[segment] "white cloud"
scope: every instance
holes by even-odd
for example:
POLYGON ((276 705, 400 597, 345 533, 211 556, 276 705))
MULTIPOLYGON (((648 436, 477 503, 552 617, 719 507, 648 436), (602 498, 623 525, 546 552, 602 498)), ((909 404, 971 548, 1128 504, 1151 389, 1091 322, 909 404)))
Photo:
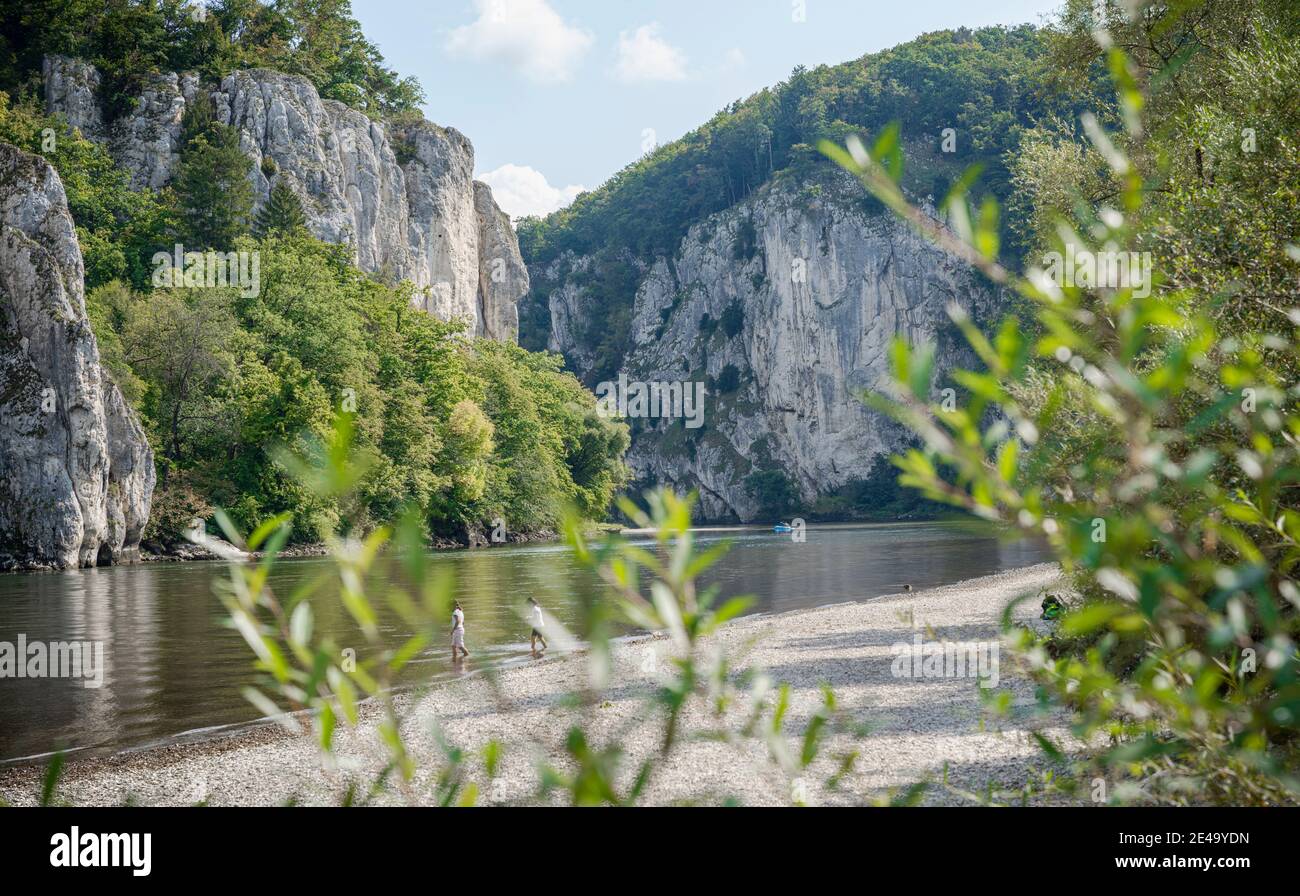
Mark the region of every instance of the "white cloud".
POLYGON ((734 47, 725 52, 723 58, 722 69, 725 71, 736 70, 744 67, 747 61, 744 52, 739 48, 734 47))
POLYGON ((448 51, 477 59, 502 62, 512 66, 533 80, 540 82, 557 82, 569 80, 578 64, 594 42, 594 37, 590 32, 568 23, 544 0, 474 0, 479 17, 470 24, 452 30, 447 41, 448 51))
POLYGON ((638 27, 632 34, 625 31, 620 33, 617 48, 616 75, 620 80, 631 83, 661 81, 679 81, 685 79, 687 60, 683 52, 668 43, 658 36, 659 28, 658 22, 638 27))
POLYGON ((508 163, 490 172, 481 175, 477 178, 490 186, 497 204, 513 219, 529 215, 544 216, 569 204, 580 193, 586 191, 585 187, 574 185, 559 188, 552 186, 541 172, 528 166, 522 166, 508 163))

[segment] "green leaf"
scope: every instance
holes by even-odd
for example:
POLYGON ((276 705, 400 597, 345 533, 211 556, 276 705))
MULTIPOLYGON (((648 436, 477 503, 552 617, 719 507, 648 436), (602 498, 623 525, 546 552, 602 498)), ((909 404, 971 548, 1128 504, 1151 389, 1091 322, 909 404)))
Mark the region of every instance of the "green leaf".
POLYGON ((893 122, 885 128, 875 142, 871 151, 871 158, 880 164, 892 181, 896 184, 901 182, 903 171, 903 157, 900 136, 900 127, 898 122, 893 122))
POLYGON ((1020 445, 1019 441, 1015 439, 1009 439, 1000 446, 997 464, 1000 477, 1007 483, 1012 483, 1016 475, 1019 449, 1020 445))
POLYGON ((936 353, 935 344, 926 341, 916 348, 911 357, 911 363, 907 383, 913 395, 922 402, 928 402, 931 397, 931 387, 936 353))
POLYGON ((750 596, 739 596, 728 599, 711 614, 710 631, 741 615, 755 603, 755 599, 750 596))
POLYGON ((1109 602, 1093 602, 1065 615, 1061 622, 1061 632, 1069 636, 1078 636, 1087 634, 1106 626, 1114 619, 1129 612, 1128 608, 1121 604, 1109 602))
POLYGON ((338 699, 345 718, 350 726, 354 726, 358 723, 357 694, 351 682, 342 672, 339 668, 332 666, 327 669, 327 679, 331 689, 338 699))
POLYGON ((1065 758, 1064 754, 1050 739, 1040 732, 1034 730, 1031 734, 1041 750, 1052 760, 1056 762, 1062 762, 1065 758))
POLYGON ((802 767, 806 767, 812 763, 818 754, 820 744, 819 739, 828 719, 820 713, 813 716, 810 720, 804 735, 801 752, 800 763, 802 767))
POLYGON ((53 805, 58 784, 61 777, 65 762, 65 754, 60 750, 53 755, 48 763, 42 779, 41 793, 39 803, 40 807, 48 807, 53 805))
POLYGON ((778 697, 777 704, 774 710, 771 725, 771 729, 774 734, 779 734, 782 728, 785 715, 789 708, 790 692, 790 686, 783 683, 778 690, 778 697))
POLYGON ((252 551, 257 551, 267 537, 289 523, 293 515, 287 511, 265 521, 254 530, 247 540, 247 550, 252 551))
POLYGON ((997 200, 991 196, 986 196, 981 203, 978 225, 975 230, 973 244, 976 250, 991 261, 996 261, 1000 250, 999 209, 997 200))
POLYGON ((397 671, 401 669, 412 659, 423 651, 431 639, 428 631, 418 633, 407 640, 394 654, 389 663, 390 669, 397 671))
POLYGON ((336 725, 336 717, 332 708, 328 702, 323 702, 320 707, 319 718, 320 725, 319 742, 322 749, 327 752, 331 750, 333 745, 333 738, 336 725))
POLYGON ((290 620, 290 642, 296 646, 306 646, 311 642, 314 620, 310 602, 303 601, 293 610, 290 620))
POLYGON ((244 548, 244 541, 237 528, 226 512, 220 508, 214 509, 214 516, 218 525, 229 542, 237 547, 244 548))

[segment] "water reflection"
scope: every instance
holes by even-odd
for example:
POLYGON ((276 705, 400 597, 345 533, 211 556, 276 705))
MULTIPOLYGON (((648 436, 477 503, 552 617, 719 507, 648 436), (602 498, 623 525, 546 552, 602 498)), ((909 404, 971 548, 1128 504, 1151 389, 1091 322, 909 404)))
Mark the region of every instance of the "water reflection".
MULTIPOLYGON (((238 692, 253 679, 249 653, 241 638, 223 625, 224 612, 212 589, 215 580, 227 574, 221 564, 189 563, 0 576, 0 641, 15 642, 21 632, 30 641, 102 641, 106 666, 103 686, 95 690, 74 679, 0 679, 0 760, 75 748, 114 749, 145 743, 204 728, 250 721, 257 716, 238 692)), ((1028 542, 1005 543, 991 536, 940 524, 811 527, 803 544, 765 531, 701 532, 702 545, 729 536, 735 546, 708 578, 727 594, 752 594, 757 612, 776 612, 869 598, 901 590, 904 583, 922 589, 1048 559, 1044 546, 1028 542)), ((564 547, 547 545, 440 554, 434 562, 452 566, 465 612, 469 667, 529 661, 528 624, 518 615, 525 598, 533 595, 560 623, 571 625, 578 600, 599 588, 591 575, 576 567, 564 547)), ((333 634, 340 645, 361 644, 347 615, 335 601, 316 602, 317 630, 333 634)), ((281 595, 331 568, 324 559, 281 563, 270 583, 281 595)), ((448 645, 439 643, 418 658, 412 680, 430 680, 452 674, 448 645)), ((396 643, 408 634, 396 619, 384 617, 380 628, 396 643)), ((382 572, 374 587, 384 587, 382 572)))

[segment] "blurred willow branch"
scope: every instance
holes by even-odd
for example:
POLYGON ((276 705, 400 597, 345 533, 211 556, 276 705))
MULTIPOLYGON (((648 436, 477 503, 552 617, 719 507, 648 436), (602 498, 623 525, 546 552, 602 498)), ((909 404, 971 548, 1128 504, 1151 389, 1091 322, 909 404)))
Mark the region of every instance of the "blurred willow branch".
MULTIPOLYGON (((1296 363, 1300 333, 1218 332, 1205 310, 1226 297, 1167 287, 1156 270, 1150 282, 1073 282, 1031 265, 1024 274, 1011 273, 999 260, 998 203, 989 195, 974 212, 968 199, 977 171, 957 181, 944 203, 946 224, 913 205, 904 194, 902 149, 897 126, 885 131, 870 150, 855 136, 843 148, 824 142, 821 149, 921 234, 1027 301, 1033 327, 1008 316, 989 339, 958 304, 948 310, 985 369, 949 371, 966 404, 950 408, 935 400, 934 347, 894 342, 892 388, 865 400, 917 432, 924 444, 895 458, 901 481, 933 498, 1048 539, 1084 597, 1049 638, 1014 629, 1020 655, 1053 698, 1073 711, 1075 735, 1087 744, 1111 743, 1080 766, 1079 775, 1114 772, 1124 779, 1113 798, 1179 803, 1194 800, 1292 802, 1300 795, 1296 741, 1300 725, 1300 658, 1295 645, 1300 593, 1292 574, 1300 556, 1300 514, 1286 495, 1300 477, 1300 390, 1278 371, 1296 363)), ((1083 132, 1121 186, 1119 208, 1101 206, 1084 232, 1060 220, 1052 244, 1061 253, 1140 257, 1148 195, 1143 178, 1122 147, 1141 141, 1143 98, 1124 52, 1111 46, 1106 57, 1119 94, 1124 140, 1112 139, 1091 114, 1083 117, 1083 132)))

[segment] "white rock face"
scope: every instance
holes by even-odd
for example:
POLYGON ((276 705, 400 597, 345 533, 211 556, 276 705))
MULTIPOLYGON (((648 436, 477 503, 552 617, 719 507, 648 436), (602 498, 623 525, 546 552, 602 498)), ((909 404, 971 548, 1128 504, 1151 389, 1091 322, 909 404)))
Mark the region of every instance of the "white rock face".
POLYGON ((475 213, 473 177, 473 148, 460 132, 427 123, 407 129, 403 135, 414 154, 404 169, 409 207, 411 264, 415 269, 414 283, 424 290, 424 310, 444 319, 463 318, 470 322, 470 332, 477 332, 480 326, 477 304, 479 272, 478 220, 475 213))
POLYGON ((474 181, 475 208, 479 226, 478 242, 481 261, 479 269, 478 302, 480 328, 477 335, 503 342, 517 342, 519 325, 516 298, 529 292, 530 284, 528 271, 521 258, 517 236, 508 217, 495 203, 490 188, 486 184, 474 181))
MULTIPOLYGON (((980 319, 996 306, 999 298, 962 263, 940 251, 890 216, 874 215, 778 184, 691 228, 675 255, 644 266, 636 295, 629 347, 622 369, 632 381, 708 381, 704 426, 689 430, 681 419, 633 421, 633 444, 627 460, 638 478, 698 491, 707 518, 753 520, 762 509, 744 479, 754 471, 775 470, 786 474, 807 502, 848 481, 867 477, 877 456, 898 450, 904 442, 901 430, 857 399, 862 390, 878 391, 889 379, 888 345, 897 334, 914 344, 929 340, 938 343, 937 373, 970 360, 944 309, 955 301, 980 319), (725 393, 715 383, 732 366, 739 385, 725 393)), ((591 261, 566 256, 533 277, 550 289, 551 343, 590 383, 591 352, 583 337, 589 312, 585 288, 573 282, 591 261)), ((830 194, 860 196, 860 190, 847 183, 830 194)))
POLYGON ((192 75, 186 75, 183 79, 175 74, 169 73, 153 77, 141 96, 136 113, 111 126, 110 151, 130 173, 133 188, 159 189, 169 183, 179 156, 182 118, 186 105, 186 96, 193 96, 198 80, 192 75))
POLYGON ((47 109, 65 116, 71 125, 79 129, 85 138, 98 141, 106 139, 107 133, 98 97, 101 77, 94 65, 75 59, 50 55, 43 60, 43 77, 47 109))
MULTIPOLYGON (((218 120, 239 129, 242 149, 253 163, 251 177, 258 207, 268 198, 274 179, 283 178, 302 201, 309 229, 323 241, 351 246, 357 266, 393 281, 409 280, 417 287, 416 305, 444 319, 464 318, 471 332, 493 338, 518 331, 507 323, 518 316, 513 305, 528 291, 526 273, 513 235, 497 234, 498 218, 488 187, 473 182, 474 148, 460 132, 425 122, 394 132, 343 104, 321 98, 305 78, 255 68, 230 74, 210 93, 218 120), (489 279, 502 257, 511 274, 500 282, 489 279), (491 239, 492 246, 480 246, 481 237, 491 239), (484 277, 496 288, 484 291, 484 277)), ((47 109, 62 114, 88 138, 104 141, 137 187, 162 187, 172 179, 179 161, 181 122, 187 105, 202 88, 193 75, 160 75, 153 80, 132 113, 107 127, 96 97, 100 76, 93 66, 62 56, 44 61, 47 109)))
POLYGON ((98 348, 85 313, 82 257, 58 173, 41 158, 0 143, 0 567, 54 566, 63 568, 135 560, 148 514, 154 483, 153 456, 140 425, 99 363, 98 348))

